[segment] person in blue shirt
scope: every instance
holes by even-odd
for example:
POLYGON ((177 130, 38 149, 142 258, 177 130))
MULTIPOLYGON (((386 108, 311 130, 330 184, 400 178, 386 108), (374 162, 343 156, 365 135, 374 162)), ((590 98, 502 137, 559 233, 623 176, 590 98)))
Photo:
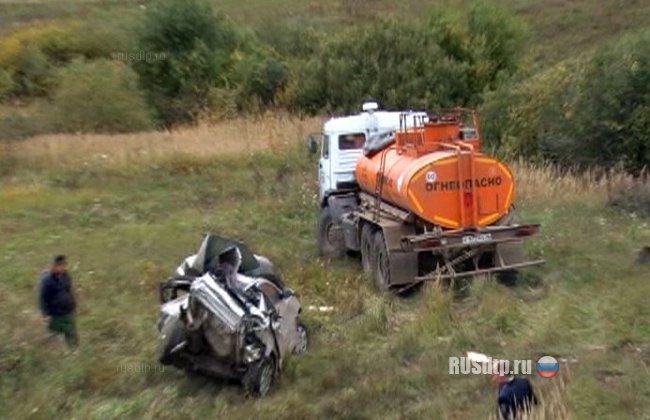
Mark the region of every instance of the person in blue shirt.
POLYGON ((75 323, 74 314, 76 307, 76 302, 72 287, 71 279, 66 270, 66 257, 63 255, 56 255, 49 270, 44 273, 40 280, 39 287, 39 306, 44 317, 48 318, 48 328, 54 335, 63 334, 68 345, 75 348, 78 344, 78 337, 75 323))
POLYGON ((529 412, 538 402, 531 383, 527 378, 510 376, 496 368, 496 372, 492 376, 492 382, 496 385, 498 390, 497 397, 497 415, 500 420, 515 420, 523 418, 524 414, 529 412))

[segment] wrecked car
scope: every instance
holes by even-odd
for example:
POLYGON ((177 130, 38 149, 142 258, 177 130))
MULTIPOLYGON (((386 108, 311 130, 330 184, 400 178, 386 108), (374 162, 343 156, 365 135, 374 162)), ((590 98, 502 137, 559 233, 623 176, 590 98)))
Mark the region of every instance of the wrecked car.
POLYGON ((303 353, 307 347, 307 331, 300 319, 301 306, 293 291, 283 285, 280 277, 268 259, 254 254, 242 243, 210 234, 205 238, 197 254, 188 257, 177 269, 175 275, 160 285, 161 306, 158 327, 161 337, 159 361, 164 364, 210 376, 239 381, 250 394, 264 396, 269 392, 288 355, 303 353))

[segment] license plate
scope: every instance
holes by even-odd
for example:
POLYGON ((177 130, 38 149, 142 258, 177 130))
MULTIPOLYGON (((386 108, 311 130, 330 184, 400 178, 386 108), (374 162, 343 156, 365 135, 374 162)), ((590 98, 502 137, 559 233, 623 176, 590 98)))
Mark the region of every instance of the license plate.
POLYGON ((464 236, 462 239, 462 243, 465 245, 469 245, 474 244, 488 242, 492 240, 492 234, 488 233, 487 234, 473 235, 464 236))

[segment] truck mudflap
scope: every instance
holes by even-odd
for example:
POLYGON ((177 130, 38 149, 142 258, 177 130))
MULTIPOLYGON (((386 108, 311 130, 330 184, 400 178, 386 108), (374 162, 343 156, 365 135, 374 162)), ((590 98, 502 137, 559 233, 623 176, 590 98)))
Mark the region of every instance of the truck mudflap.
POLYGON ((476 229, 448 231, 415 235, 403 236, 401 243, 403 252, 425 252, 429 251, 446 256, 435 268, 426 274, 415 276, 415 284, 430 280, 441 280, 480 275, 519 269, 546 263, 543 259, 527 261, 523 249, 523 239, 539 232, 539 224, 527 224, 523 225, 495 226, 476 229), (480 258, 487 253, 492 255, 491 264, 487 267, 479 262, 480 258))

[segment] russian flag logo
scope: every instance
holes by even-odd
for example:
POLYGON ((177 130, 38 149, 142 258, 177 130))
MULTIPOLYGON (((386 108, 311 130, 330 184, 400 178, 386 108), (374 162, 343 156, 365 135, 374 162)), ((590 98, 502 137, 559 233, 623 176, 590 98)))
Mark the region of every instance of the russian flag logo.
POLYGON ((554 357, 550 356, 543 356, 537 361, 536 365, 536 369, 539 375, 545 378, 552 378, 558 373, 559 367, 558 361, 554 357))

